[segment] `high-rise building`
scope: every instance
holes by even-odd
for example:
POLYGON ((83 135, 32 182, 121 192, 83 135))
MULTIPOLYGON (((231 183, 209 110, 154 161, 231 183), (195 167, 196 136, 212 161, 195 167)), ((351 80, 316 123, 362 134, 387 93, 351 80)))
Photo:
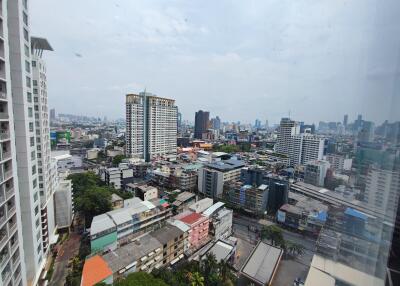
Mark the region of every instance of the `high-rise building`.
MULTIPOLYGON (((16 150, 26 143, 26 139, 15 132, 19 130, 21 120, 16 120, 20 118, 24 121, 27 109, 22 110, 25 106, 18 95, 25 90, 23 101, 27 101, 29 95, 25 89, 27 83, 25 72, 21 65, 27 63, 26 69, 30 70, 29 55, 29 37, 23 38, 21 34, 23 25, 28 34, 27 22, 22 22, 22 15, 27 15, 26 7, 24 7, 22 1, 0 1, 0 34, 2 39, 0 43, 0 159, 0 261, 1 265, 0 278, 0 285, 26 285, 26 270, 24 261, 23 232, 30 232, 29 225, 27 229, 22 228, 21 216, 22 212, 19 181, 17 175, 17 165, 16 150), (28 47, 26 62, 21 47, 17 43, 21 44, 24 42, 28 47), (23 106, 18 113, 14 112, 15 107, 19 104, 23 106), (16 141, 21 141, 17 148, 16 141)), ((26 193, 32 195, 30 186, 26 189, 21 189, 21 195, 26 193)), ((30 180, 26 177, 21 177, 20 180, 30 180)), ((28 211, 34 211, 30 207, 28 211)), ((40 243, 35 243, 40 247, 40 243)))
POLYGON ((306 183, 321 187, 325 186, 324 185, 325 179, 327 172, 330 167, 330 163, 328 161, 312 160, 307 163, 305 168, 304 181, 306 183))
POLYGON ((305 164, 312 160, 322 160, 323 156, 325 140, 324 138, 316 135, 306 133, 304 134, 300 134, 292 136, 289 140, 288 151, 287 155, 289 156, 291 165, 294 166, 301 164, 305 164))
POLYGON ((126 95, 126 151, 128 156, 138 158, 144 159, 148 161, 161 157, 168 159, 173 159, 176 157, 177 141, 177 117, 178 115, 177 106, 175 106, 175 100, 158 97, 146 92, 141 92, 139 95, 133 94, 126 95))
POLYGON ((289 118, 282 118, 278 132, 278 138, 276 146, 276 152, 284 154, 290 157, 290 164, 293 166, 306 163, 311 160, 321 160, 323 156, 324 146, 325 139, 319 136, 308 133, 300 133, 300 125, 298 122, 290 120, 289 118))
MULTIPOLYGON (((28 19, 28 12, 27 1, 17 0, 13 1, 1 1, 2 8, 3 42, 8 41, 8 45, 4 44, 4 58, 8 67, 3 70, 4 74, 10 72, 10 76, 4 75, 8 82, 5 88, 12 96, 12 100, 2 110, 8 109, 10 121, 13 120, 14 126, 9 122, 8 126, 11 138, 15 138, 15 147, 16 161, 3 163, 4 185, 1 187, 5 190, 12 188, 19 193, 19 197, 15 194, 13 200, 18 207, 18 214, 7 213, 10 220, 7 226, 3 225, 3 233, 7 233, 6 226, 10 237, 16 238, 16 232, 19 216, 21 220, 21 226, 17 229, 21 231, 22 243, 12 249, 10 255, 5 257, 12 257, 1 273, 3 285, 9 285, 13 279, 12 285, 18 285, 22 275, 22 284, 33 285, 37 283, 41 270, 45 263, 45 257, 43 251, 40 196, 39 191, 39 164, 37 158, 37 150, 40 137, 36 137, 36 132, 41 130, 35 126, 35 106, 32 91, 33 80, 32 75, 31 40, 28 19), (17 169, 19 179, 9 180, 11 168, 17 169), (22 249, 21 256, 17 257, 16 248, 22 249), (19 263, 18 259, 24 259, 24 263, 19 263)), ((7 144, 3 144, 3 152, 8 151, 7 144)), ((12 193, 6 194, 5 198, 10 198, 12 193)), ((5 205, 12 206, 11 200, 5 205)))
POLYGON ((289 146, 292 136, 296 135, 300 133, 300 126, 297 122, 292 120, 288 118, 282 118, 280 124, 278 131, 277 141, 276 148, 276 152, 286 154, 290 153, 289 152, 289 146))
POLYGON ((219 117, 217 115, 216 118, 212 118, 211 121, 211 128, 215 130, 220 130, 221 128, 221 121, 219 117))
POLYGON ((258 118, 257 120, 256 118, 254 127, 257 129, 257 128, 261 128, 261 122, 258 118))
POLYGON ((194 138, 198 139, 202 139, 203 133, 206 133, 209 126, 209 113, 210 112, 206 111, 199 110, 199 111, 195 113, 195 123, 194 138))
POLYGON ((38 181, 41 203, 42 236, 43 250, 44 255, 47 255, 49 250, 49 242, 55 232, 56 226, 54 214, 54 203, 55 179, 57 175, 57 168, 51 159, 51 152, 50 131, 48 107, 47 80, 46 64, 42 57, 44 51, 53 51, 52 47, 46 39, 34 37, 31 37, 32 79, 34 106, 34 113, 36 132, 36 144, 38 181))
POLYGON ((50 121, 54 121, 56 118, 56 112, 55 108, 51 108, 53 109, 50 109, 50 121))
POLYGON ((348 122, 348 115, 346 114, 344 115, 343 124, 346 129, 348 122))
POLYGON ((361 128, 358 133, 358 141, 363 142, 372 142, 374 138, 374 134, 375 128, 374 123, 370 121, 363 121, 362 124, 361 128))

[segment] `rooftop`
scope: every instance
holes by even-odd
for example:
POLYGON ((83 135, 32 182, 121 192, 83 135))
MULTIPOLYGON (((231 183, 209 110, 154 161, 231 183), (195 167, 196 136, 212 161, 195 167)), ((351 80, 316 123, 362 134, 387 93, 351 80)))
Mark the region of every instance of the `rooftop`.
POLYGON ((250 279, 262 285, 269 285, 277 268, 281 258, 283 250, 273 246, 260 241, 251 254, 242 268, 241 273, 250 279))
POLYGON ((181 221, 187 224, 191 225, 195 223, 204 217, 204 216, 198 213, 195 213, 193 212, 179 219, 181 221))
MULTIPOLYGON (((224 261, 226 261, 231 255, 234 247, 231 245, 219 240, 206 252, 214 254, 217 262, 224 261)), ((205 256, 205 254, 203 257, 204 260, 205 256)))
POLYGON ((95 255, 95 256, 89 258, 85 261, 82 273, 82 281, 81 286, 92 286, 102 281, 108 277, 113 274, 113 272, 107 264, 105 260, 101 257, 99 255, 95 255))
POLYGON ((150 234, 159 241, 163 245, 174 239, 184 233, 183 232, 183 231, 178 228, 178 227, 168 224, 162 228, 155 231, 150 234))
POLYGON ((149 234, 146 234, 132 242, 104 255, 103 258, 107 263, 111 269, 113 273, 117 272, 153 251, 160 248, 161 251, 162 246, 159 241, 149 234))
POLYGON ((219 209, 225 205, 226 204, 222 202, 218 202, 214 204, 203 212, 203 215, 207 217, 210 217, 215 212, 219 209))
POLYGON ((233 159, 228 159, 230 160, 225 160, 219 161, 212 163, 206 164, 207 167, 218 170, 218 171, 222 171, 222 172, 240 168, 244 167, 245 165, 244 161, 233 159))

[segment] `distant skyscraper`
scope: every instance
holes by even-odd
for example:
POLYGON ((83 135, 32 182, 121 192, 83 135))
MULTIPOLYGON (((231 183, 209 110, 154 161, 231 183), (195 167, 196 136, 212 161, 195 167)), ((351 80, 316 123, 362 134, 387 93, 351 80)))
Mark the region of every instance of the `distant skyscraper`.
POLYGON ((289 118, 282 118, 278 131, 278 138, 275 150, 279 153, 289 156, 291 165, 304 164, 311 160, 321 160, 323 155, 324 145, 324 139, 318 136, 310 134, 300 134, 300 126, 298 122, 290 120, 289 118))
POLYGON ((347 127, 348 121, 348 115, 346 115, 348 114, 344 115, 343 123, 344 127, 347 127))
POLYGON ((372 142, 374 138, 374 132, 375 128, 374 127, 374 123, 370 121, 362 121, 362 125, 360 130, 358 133, 358 140, 362 142, 372 142))
POLYGON ((126 151, 129 156, 143 159, 149 161, 158 157, 162 157, 167 159, 176 157, 177 139, 177 122, 178 112, 175 104, 175 100, 158 97, 146 92, 141 92, 139 95, 133 94, 126 95, 126 151))
POLYGON ((258 119, 255 120, 255 125, 254 126, 256 129, 261 128, 261 121, 258 119))
POLYGON ((268 129, 269 128, 269 124, 268 120, 265 120, 265 128, 268 129))
POLYGON ((288 149, 291 139, 292 136, 300 133, 300 126, 297 121, 293 121, 288 118, 282 118, 279 126, 277 139, 276 148, 275 148, 278 153, 288 154, 289 149, 288 149))
POLYGON ((205 133, 207 130, 209 126, 209 113, 210 112, 206 111, 199 110, 199 111, 195 113, 195 123, 194 138, 198 139, 202 139, 203 133, 205 133))
POLYGON ((212 129, 216 130, 220 130, 221 128, 221 121, 219 117, 217 115, 216 118, 212 118, 211 121, 211 125, 212 129))
POLYGON ((56 118, 56 112, 55 108, 51 108, 53 109, 50 109, 50 121, 54 121, 56 118))

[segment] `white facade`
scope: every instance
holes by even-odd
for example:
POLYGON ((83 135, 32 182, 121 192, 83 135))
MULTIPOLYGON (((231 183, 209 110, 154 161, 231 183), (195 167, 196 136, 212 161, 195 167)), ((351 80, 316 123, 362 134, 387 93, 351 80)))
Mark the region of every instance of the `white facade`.
POLYGON ((309 161, 306 165, 305 167, 304 182, 310 184, 317 186, 323 187, 324 185, 325 179, 327 172, 330 167, 330 163, 327 161, 313 160, 315 161, 309 161))
MULTIPOLYGON (((21 204, 19 188, 20 187, 17 173, 16 146, 16 142, 14 106, 14 99, 17 102, 21 101, 21 97, 12 96, 12 92, 16 91, 21 92, 15 85, 23 80, 21 68, 19 68, 20 75, 18 72, 18 62, 15 58, 11 60, 12 57, 17 57, 21 63, 21 55, 19 50, 11 50, 9 44, 13 41, 13 49, 17 44, 14 42, 22 41, 19 32, 21 26, 22 4, 18 1, 0 1, 0 34, 1 38, 0 45, 0 146, 0 235, 0 285, 26 285, 26 271, 24 259, 23 237, 26 230, 22 228, 21 215, 21 204), (12 80, 16 80, 16 83, 12 84, 12 80), (12 41, 9 37, 15 37, 12 41), (11 69, 13 69, 13 73, 11 77, 11 69)), ((22 116, 25 116, 24 112, 21 107, 22 116)), ((22 147, 22 141, 18 148, 22 147)))
POLYGON ((42 244, 42 236, 40 202, 38 176, 38 166, 36 150, 36 131, 34 113, 34 105, 32 91, 31 52, 30 33, 28 19, 28 12, 27 1, 23 0, 14 0, 12 1, 2 1, 3 14, 7 10, 7 16, 2 18, 7 20, 8 30, 9 58, 11 78, 10 91, 12 92, 15 135, 15 139, 18 176, 18 185, 20 197, 20 205, 22 226, 21 228, 22 232, 27 284, 30 285, 35 284, 39 278, 40 272, 45 262, 42 244))
POLYGON ((47 255, 50 249, 49 245, 52 236, 54 236, 56 230, 54 214, 54 196, 57 172, 57 167, 55 163, 52 166, 51 157, 51 152, 50 133, 48 105, 47 84, 46 64, 42 57, 44 50, 52 51, 51 47, 46 39, 31 37, 32 73, 32 89, 34 105, 34 110, 36 134, 36 149, 38 169, 38 180, 41 202, 42 238, 44 255, 47 255))
POLYGON ((126 95, 126 151, 129 157, 144 159, 147 161, 162 157, 172 159, 176 158, 177 138, 177 108, 174 100, 158 97, 142 91, 139 95, 131 94, 126 95))
POLYGON ((331 165, 332 169, 336 170, 337 171, 347 171, 351 170, 352 164, 352 159, 348 158, 347 159, 344 155, 336 154, 328 154, 326 155, 326 159, 331 165))
POLYGON ((308 134, 299 134, 291 137, 288 141, 288 155, 290 159, 290 164, 294 166, 301 164, 305 164, 310 161, 315 160, 322 160, 323 156, 324 144, 324 138, 316 135, 308 134))
POLYGON ((279 153, 286 154, 286 156, 289 152, 289 146, 291 141, 292 136, 299 134, 300 134, 300 126, 298 122, 291 120, 288 118, 282 118, 280 124, 278 131, 276 149, 275 151, 279 153))
POLYGON ((395 216, 397 209, 397 204, 400 193, 400 184, 399 182, 400 178, 398 170, 386 170, 375 167, 369 170, 366 180, 365 199, 369 206, 380 210, 384 210, 388 216, 395 216))

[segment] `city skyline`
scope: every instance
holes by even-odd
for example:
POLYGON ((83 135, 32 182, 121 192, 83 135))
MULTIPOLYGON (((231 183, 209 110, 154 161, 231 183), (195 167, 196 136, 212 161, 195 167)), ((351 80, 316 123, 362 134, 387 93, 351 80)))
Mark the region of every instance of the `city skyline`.
POLYGON ((319 5, 302 2, 272 2, 249 5, 241 4, 230 5, 207 3, 201 7, 194 3, 173 4, 123 1, 117 3, 88 1, 83 3, 57 3, 47 0, 42 0, 32 5, 32 26, 36 34, 45 36, 53 43, 58 52, 48 57, 48 66, 53 72, 48 90, 52 95, 49 106, 64 113, 76 112, 87 115, 123 119, 124 111, 122 107, 126 93, 137 93, 145 89, 160 96, 175 99, 184 119, 190 121, 197 109, 204 109, 220 116, 224 121, 239 121, 253 122, 255 118, 267 119, 272 123, 278 123, 281 117, 301 118, 304 122, 337 121, 337 110, 344 114, 363 114, 364 118, 377 122, 399 120, 395 115, 395 106, 400 105, 395 95, 399 87, 390 84, 398 75, 397 51, 400 44, 394 35, 400 33, 396 13, 399 3, 395 1, 386 2, 386 5, 362 5, 362 1, 329 1, 327 8, 319 13, 319 5), (46 13, 46 18, 40 17, 41 13, 54 10, 67 11, 61 14, 46 13), (222 13, 227 16, 223 22, 217 17, 222 13), (309 113, 310 104, 315 108, 309 113), (69 98, 67 105, 64 98, 69 98))

